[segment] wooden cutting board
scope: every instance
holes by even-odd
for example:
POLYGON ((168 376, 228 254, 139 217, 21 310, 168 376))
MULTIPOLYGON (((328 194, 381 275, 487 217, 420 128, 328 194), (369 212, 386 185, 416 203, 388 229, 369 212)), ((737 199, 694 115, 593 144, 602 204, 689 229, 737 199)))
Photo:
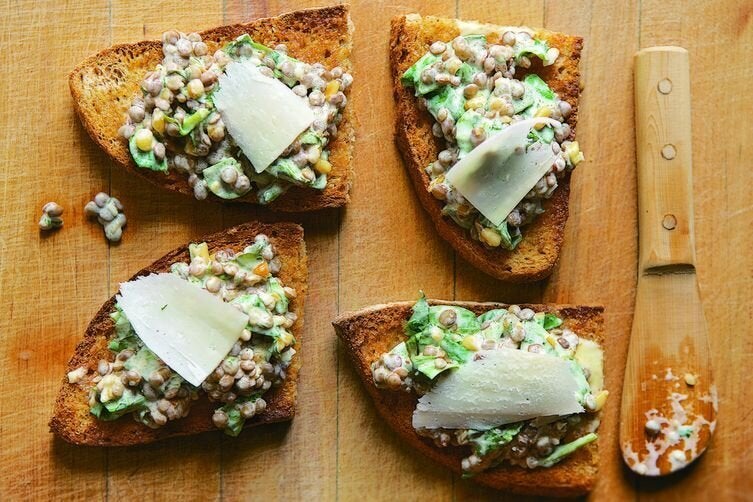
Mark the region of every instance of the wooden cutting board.
POLYGON ((378 302, 415 298, 420 287, 434 298, 515 301, 604 302, 608 336, 607 383, 611 392, 601 431, 602 469, 593 500, 669 499, 684 500, 744 500, 753 491, 753 433, 745 422, 753 410, 751 325, 753 276, 751 177, 753 124, 748 118, 753 62, 747 55, 753 42, 753 6, 730 0, 704 2, 651 0, 620 2, 460 0, 354 1, 356 83, 351 103, 357 110, 356 179, 348 209, 303 216, 310 259, 310 283, 298 416, 292 424, 264 427, 235 440, 212 434, 134 449, 80 449, 53 440, 46 426, 65 363, 90 318, 120 282, 164 252, 194 237, 265 214, 257 210, 201 203, 158 190, 139 179, 128 178, 98 151, 75 118, 65 76, 82 58, 111 44, 158 37, 164 29, 194 30, 279 13, 320 2, 215 0, 184 5, 159 1, 25 0, 5 4, 0 22, 1 102, 0 165, 0 309, 0 499, 102 499, 285 500, 499 500, 501 495, 477 487, 429 464, 400 444, 378 418, 337 343, 329 322, 338 312, 378 302), (391 139, 393 114, 387 55, 390 17, 411 11, 509 24, 525 24, 580 34, 586 38, 582 69, 585 82, 578 135, 587 159, 575 172, 566 242, 558 269, 548 282, 520 287, 501 284, 470 268, 439 239, 415 198, 391 139), (632 81, 632 54, 642 46, 678 44, 691 51, 696 225, 699 282, 709 324, 722 412, 719 430, 703 459, 680 479, 649 484, 626 475, 618 455, 616 421, 635 290, 637 246, 632 81), (124 202, 129 223, 121 245, 108 247, 99 227, 84 220, 83 205, 99 190, 109 191, 124 202), (53 199, 65 207, 63 230, 41 237, 36 227, 42 204, 53 199))

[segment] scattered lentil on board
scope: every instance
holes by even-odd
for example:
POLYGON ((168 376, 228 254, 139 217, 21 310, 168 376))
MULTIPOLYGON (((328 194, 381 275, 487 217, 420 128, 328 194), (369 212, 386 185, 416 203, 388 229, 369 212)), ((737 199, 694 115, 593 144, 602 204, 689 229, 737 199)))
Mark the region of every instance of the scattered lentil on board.
POLYGON ((62 213, 63 215, 63 209, 57 202, 47 202, 42 208, 42 215, 39 221, 39 228, 44 231, 52 230, 60 228, 63 226, 62 213))
POLYGON ((91 218, 96 218, 99 224, 102 225, 105 236, 111 242, 117 242, 121 240, 123 228, 126 224, 127 220, 123 211, 123 206, 117 198, 111 197, 106 192, 98 192, 92 201, 88 202, 84 208, 85 214, 91 218))

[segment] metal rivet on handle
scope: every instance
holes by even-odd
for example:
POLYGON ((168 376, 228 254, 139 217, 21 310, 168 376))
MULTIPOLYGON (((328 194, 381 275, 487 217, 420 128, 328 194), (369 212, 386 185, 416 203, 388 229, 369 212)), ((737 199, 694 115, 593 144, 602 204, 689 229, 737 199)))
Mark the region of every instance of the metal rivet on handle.
POLYGON ((671 160, 675 158, 676 156, 676 151, 675 147, 671 144, 667 144, 662 148, 661 153, 662 157, 666 159, 667 160, 671 160))
POLYGON ((675 229, 677 224, 677 220, 675 216, 672 214, 666 214, 663 219, 662 224, 663 228, 667 230, 671 230, 675 229))
POLYGON ((666 78, 658 82, 657 89, 663 94, 669 94, 672 90, 672 81, 666 78))

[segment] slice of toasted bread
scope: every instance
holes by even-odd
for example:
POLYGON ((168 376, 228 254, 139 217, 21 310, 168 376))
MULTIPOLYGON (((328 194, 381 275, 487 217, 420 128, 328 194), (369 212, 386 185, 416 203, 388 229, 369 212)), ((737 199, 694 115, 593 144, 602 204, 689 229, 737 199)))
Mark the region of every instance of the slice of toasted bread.
MULTIPOLYGON (((498 42, 508 27, 463 22, 453 19, 410 15, 393 18, 391 30, 390 53, 393 81, 393 92, 397 107, 396 140, 420 201, 429 214, 438 232, 465 260, 486 273, 498 279, 511 282, 526 282, 538 280, 550 275, 558 258, 563 239, 564 227, 568 216, 569 174, 559 181, 559 186, 551 198, 544 203, 545 212, 537 217, 533 223, 522 228, 523 239, 513 252, 498 248, 490 249, 470 237, 468 231, 441 214, 443 203, 432 196, 428 190, 430 179, 424 170, 444 147, 443 142, 432 135, 432 119, 428 112, 419 109, 413 89, 405 87, 400 81, 402 74, 428 51, 429 45, 436 40, 449 41, 461 34, 485 34, 490 42, 498 42)), ((571 104, 573 111, 567 121, 573 131, 570 139, 574 138, 578 106, 580 73, 578 68, 582 46, 582 38, 543 30, 535 30, 535 36, 546 41, 561 52, 554 65, 546 67, 535 66, 535 72, 565 101, 571 104)))
MULTIPOLYGON (((419 436, 412 427, 412 415, 417 403, 416 393, 383 390, 376 387, 372 378, 371 363, 400 342, 405 340, 404 324, 410 316, 414 302, 397 302, 369 307, 356 312, 344 313, 333 321, 333 325, 379 413, 386 423, 398 433, 409 446, 455 472, 461 473, 461 460, 471 452, 462 447, 439 448, 429 439, 419 436)), ((591 490, 596 480, 598 465, 598 440, 578 450, 568 458, 552 467, 529 470, 518 467, 503 465, 476 475, 471 479, 493 488, 524 494, 554 496, 574 496, 581 495, 591 490)), ((572 329, 581 337, 593 340, 604 346, 602 307, 588 306, 541 305, 519 305, 536 311, 555 313, 565 320, 563 326, 572 329)), ((429 300, 430 305, 455 305, 469 309, 478 315, 489 310, 506 307, 506 305, 493 303, 453 302, 429 300)))
MULTIPOLYGON (((294 416, 296 398, 307 274, 306 251, 301 226, 291 223, 268 224, 249 222, 192 242, 207 242, 210 253, 220 249, 231 249, 236 252, 253 243, 255 235, 262 233, 268 236, 283 264, 279 276, 284 284, 295 288, 298 294, 291 304, 291 310, 299 316, 292 328, 296 341, 294 355, 283 385, 263 395, 267 405, 266 411, 246 422, 246 426, 291 420, 294 416)), ((76 384, 71 384, 65 377, 54 407, 54 413, 49 425, 52 432, 72 444, 103 446, 122 446, 148 443, 174 436, 189 435, 218 429, 212 423, 212 412, 217 406, 209 401, 203 391, 187 416, 154 430, 133 420, 130 414, 111 422, 98 420, 89 412, 88 389, 76 384)), ((115 325, 108 315, 114 311, 115 299, 114 295, 100 309, 91 322, 68 365, 67 372, 83 366, 90 371, 96 371, 99 360, 114 361, 114 355, 106 345, 115 325)), ((174 262, 189 262, 188 244, 170 252, 131 278, 167 271, 174 262)))
MULTIPOLYGON (((94 140, 115 162, 128 171, 136 174, 163 188, 193 196, 193 192, 185 175, 175 172, 167 174, 137 167, 130 156, 126 141, 117 133, 125 120, 127 110, 140 88, 140 84, 147 72, 152 71, 163 59, 161 41, 142 41, 137 43, 116 45, 86 59, 69 74, 69 83, 75 108, 85 128, 94 140)), ((248 23, 217 27, 200 33, 211 53, 246 32, 256 41, 271 47, 281 43, 287 45, 290 56, 311 63, 320 62, 328 68, 339 66, 351 72, 352 25, 347 4, 330 7, 298 11, 271 18, 259 19, 248 23)), ((352 173, 353 128, 350 107, 346 106, 337 137, 328 145, 332 167, 325 190, 293 187, 268 206, 273 209, 283 211, 303 211, 342 206, 348 202, 352 173)), ((252 192, 233 201, 257 203, 256 195, 252 192)), ((221 200, 210 193, 210 197, 221 200)))

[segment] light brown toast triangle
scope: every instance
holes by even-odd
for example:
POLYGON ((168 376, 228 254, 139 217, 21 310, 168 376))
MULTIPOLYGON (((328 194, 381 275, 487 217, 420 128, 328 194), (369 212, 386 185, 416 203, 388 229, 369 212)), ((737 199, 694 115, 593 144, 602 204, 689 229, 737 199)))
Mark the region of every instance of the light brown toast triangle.
MULTIPOLYGON (((428 192, 429 177, 424 170, 437 156, 444 142, 432 136, 432 119, 428 112, 420 110, 412 88, 407 88, 400 83, 401 75, 425 53, 433 41, 450 41, 461 33, 457 20, 412 14, 393 18, 391 30, 390 53, 393 82, 393 92, 397 107, 396 141, 420 201, 429 214, 440 236, 449 242, 459 255, 477 268, 497 279, 512 282, 528 282, 542 279, 551 274, 558 258, 562 244, 565 224, 568 216, 568 206, 570 175, 559 181, 559 186, 552 197, 544 205, 546 211, 531 224, 523 228, 523 240, 513 252, 499 248, 489 249, 470 237, 469 232, 441 214, 442 203, 428 192)), ((579 82, 580 78, 579 64, 582 45, 582 38, 543 30, 536 30, 536 38, 542 38, 561 52, 555 64, 544 68, 535 62, 533 68, 561 98, 571 104, 573 111, 567 122, 571 127, 573 140, 578 116, 579 82)), ((491 25, 481 25, 467 33, 484 33, 490 41, 498 41, 508 28, 491 25)))
MULTIPOLYGON (((164 188, 194 197, 185 175, 174 172, 166 174, 136 167, 129 153, 126 141, 118 135, 118 130, 124 122, 126 113, 146 73, 154 69, 163 59, 161 41, 142 41, 137 43, 116 45, 86 59, 69 74, 69 84, 75 108, 85 128, 93 139, 115 162, 128 171, 164 188)), ((290 56, 311 63, 320 62, 328 68, 339 66, 351 72, 352 25, 347 4, 330 7, 298 11, 271 18, 258 19, 248 23, 217 27, 200 33, 211 53, 246 32, 256 41, 271 47, 281 43, 287 44, 290 56)), ((353 128, 351 107, 346 106, 336 139, 329 144, 330 158, 333 168, 324 191, 298 187, 293 187, 268 206, 272 209, 283 211, 303 211, 342 206, 348 202, 352 173, 353 128)), ((254 191, 230 202, 257 202, 254 191)), ((209 198, 223 200, 210 193, 209 198)))
MULTIPOLYGON (((355 312, 344 313, 333 321, 333 325, 369 394, 383 420, 402 437, 407 446, 457 473, 461 473, 461 459, 471 454, 469 449, 462 447, 439 448, 429 439, 419 436, 412 427, 412 415, 417 402, 417 394, 378 389, 374 384, 370 364, 406 338, 402 327, 410 316, 413 302, 398 302, 369 307, 355 312)), ((584 494, 591 490, 595 484, 598 467, 598 440, 585 446, 554 467, 529 470, 505 465, 484 472, 471 479, 496 489, 531 495, 560 496, 576 496, 584 494)), ((563 326, 572 329, 581 337, 593 340, 604 346, 602 307, 591 306, 537 305, 519 305, 536 311, 555 313, 565 320, 563 326)), ((428 300, 431 305, 455 305, 469 309, 478 315, 489 310, 507 307, 503 304, 428 300)))
MULTIPOLYGON (((295 413, 298 374, 300 366, 300 350, 307 276, 306 252, 302 227, 292 223, 267 223, 249 222, 191 242, 207 242, 210 253, 220 249, 231 249, 237 252, 252 244, 256 235, 262 233, 268 236, 280 258, 282 266, 279 276, 284 284, 296 289, 297 295, 290 305, 291 310, 299 316, 292 328, 296 341, 294 355, 285 380, 281 386, 264 395, 267 405, 265 412, 246 422, 246 427, 291 420, 295 413)), ((99 446, 123 446, 147 443, 171 437, 218 430, 210 420, 217 403, 210 403, 203 391, 187 416, 155 430, 133 420, 129 414, 112 422, 100 421, 89 412, 88 388, 71 383, 64 377, 49 425, 52 432, 72 444, 99 446)), ((67 367, 67 372, 83 366, 95 372, 100 359, 114 361, 114 355, 107 347, 108 339, 115 327, 108 314, 114 311, 115 296, 103 305, 90 323, 67 367)), ((188 244, 170 252, 133 276, 131 280, 139 276, 168 271, 172 263, 189 261, 188 244)))

